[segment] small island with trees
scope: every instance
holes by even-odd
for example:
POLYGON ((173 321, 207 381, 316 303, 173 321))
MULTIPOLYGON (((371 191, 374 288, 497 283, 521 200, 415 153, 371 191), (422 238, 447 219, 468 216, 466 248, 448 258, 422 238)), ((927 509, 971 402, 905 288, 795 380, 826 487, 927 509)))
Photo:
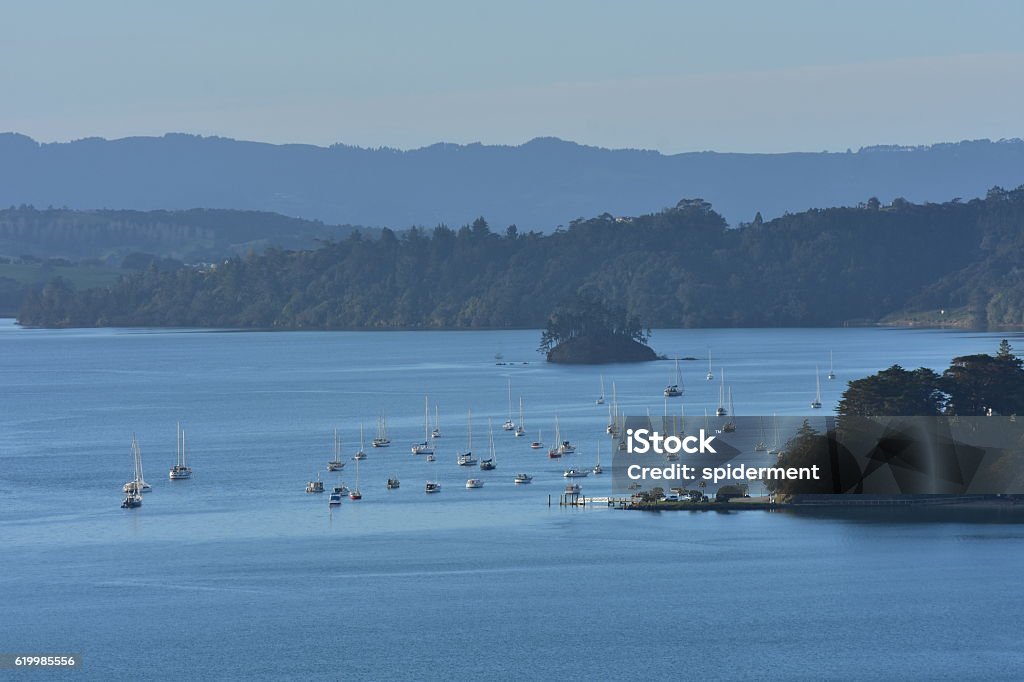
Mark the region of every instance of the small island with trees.
POLYGON ((581 291, 560 305, 549 315, 546 326, 542 334, 539 352, 543 352, 549 362, 571 364, 597 364, 627 362, 641 362, 659 359, 657 355, 647 344, 650 336, 650 329, 645 328, 637 317, 629 314, 624 307, 611 304, 592 291, 581 291))

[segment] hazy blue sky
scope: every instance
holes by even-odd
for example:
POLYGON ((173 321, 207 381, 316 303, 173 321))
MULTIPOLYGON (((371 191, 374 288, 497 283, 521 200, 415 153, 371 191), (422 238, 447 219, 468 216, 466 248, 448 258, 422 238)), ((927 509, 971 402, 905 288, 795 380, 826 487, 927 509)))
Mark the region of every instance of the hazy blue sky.
POLYGON ((154 2, 93 0, 89 1, 4 3, 0 11, 0 130, 15 130, 45 141, 91 136, 118 137, 180 131, 277 142, 335 143, 411 148, 439 141, 517 144, 536 136, 552 135, 600 146, 656 148, 668 152, 709 149, 731 151, 839 150, 860 145, 1024 136, 1024 2, 879 1, 665 2, 485 2, 453 0, 425 2, 154 2))

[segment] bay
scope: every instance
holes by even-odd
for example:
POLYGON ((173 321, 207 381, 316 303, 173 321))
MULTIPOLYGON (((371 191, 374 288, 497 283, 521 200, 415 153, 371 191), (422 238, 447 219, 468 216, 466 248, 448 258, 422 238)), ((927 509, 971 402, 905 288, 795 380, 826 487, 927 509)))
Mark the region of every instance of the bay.
MULTIPOLYGON (((1024 607, 1018 568, 1024 556, 1024 526, 1005 523, 920 523, 907 517, 821 518, 774 513, 646 513, 547 506, 563 487, 564 466, 592 467, 599 442, 607 458, 607 407, 595 405, 601 375, 627 413, 663 412, 662 388, 674 378, 672 362, 582 368, 547 365, 537 353, 537 331, 451 332, 253 332, 143 329, 29 330, 2 319, 0 326, 0 651, 81 652, 80 680, 136 672, 159 678, 397 677, 423 679, 692 674, 710 678, 762 675, 800 679, 890 678, 1017 678, 1024 662, 1015 615, 1024 607), (353 483, 360 422, 365 426, 368 457, 359 467, 363 499, 329 511, 326 497, 302 492, 311 477, 353 483), (120 510, 120 487, 130 476, 129 442, 134 431, 142 448, 147 479, 154 487, 139 510, 120 510), (494 425, 499 467, 487 473, 455 466, 472 409, 474 452, 486 453, 488 418, 494 425), (409 445, 422 439, 424 394, 439 406, 442 435, 435 463, 410 454, 409 445), (557 414, 564 435, 580 445, 577 454, 558 463, 527 447, 539 429, 550 444, 557 414), (168 482, 177 420, 185 427, 194 479, 168 482), (524 399, 527 439, 502 432, 510 378, 516 421, 519 395, 524 399), (337 426, 348 464, 340 475, 325 472, 337 426), (368 448, 381 413, 387 416, 392 448, 368 448), (511 483, 518 470, 535 476, 528 487, 511 483), (427 479, 443 483, 440 495, 423 494, 427 479), (464 489, 468 476, 486 479, 482 489, 464 489), (403 481, 400 490, 384 490, 391 475, 403 481)), ((820 368, 825 408, 833 408, 846 382, 894 364, 942 370, 954 355, 993 351, 1005 334, 940 330, 848 329, 657 330, 651 343, 660 353, 698 358, 682 362, 687 414, 715 408, 723 367, 739 414, 804 415, 820 368), (710 348, 717 380, 704 381, 710 348), (838 379, 825 380, 831 349, 838 379)), ((580 481, 587 496, 608 495, 611 479, 592 476, 580 481)))

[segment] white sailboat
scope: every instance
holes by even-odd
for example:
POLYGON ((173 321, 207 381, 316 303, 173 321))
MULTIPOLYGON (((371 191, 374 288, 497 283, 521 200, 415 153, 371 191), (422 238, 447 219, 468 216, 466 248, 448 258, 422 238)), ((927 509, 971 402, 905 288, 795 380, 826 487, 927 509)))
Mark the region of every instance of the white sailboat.
POLYGON ((508 382, 508 417, 501 427, 506 431, 511 431, 515 429, 515 424, 512 418, 512 409, 511 386, 511 380, 509 377, 508 382))
POLYGON ((710 381, 714 379, 714 375, 712 369, 712 360, 711 351, 709 347, 708 352, 708 370, 706 376, 706 380, 710 381))
POLYGON ((192 474, 192 469, 187 464, 185 446, 185 434, 179 423, 177 425, 177 440, 176 447, 177 451, 176 464, 169 470, 169 480, 178 480, 189 479, 192 474))
POLYGON ((378 426, 377 435, 371 442, 372 447, 377 448, 382 448, 389 447, 391 442, 387 434, 387 428, 385 415, 381 414, 378 420, 378 426))
POLYGON ((763 417, 759 419, 760 432, 760 436, 759 440, 754 447, 755 452, 766 452, 770 449, 765 439, 765 434, 764 419, 763 417))
POLYGON ((519 422, 516 426, 515 431, 515 437, 523 437, 525 434, 525 424, 523 408, 523 401, 522 396, 520 396, 519 403, 519 422))
POLYGON ((542 449, 544 446, 542 438, 542 431, 538 429, 538 438, 530 444, 531 449, 542 449))
POLYGON ((559 423, 557 415, 555 416, 555 441, 553 447, 548 450, 548 457, 551 459, 558 459, 563 455, 560 446, 560 441, 561 437, 559 423))
POLYGON ((596 463, 592 470, 595 475, 599 475, 603 473, 603 469, 601 465, 600 456, 600 442, 598 442, 597 447, 596 459, 596 463))
POLYGON ((145 482, 142 467, 142 461, 141 450, 135 435, 133 432, 131 447, 134 461, 136 462, 134 478, 123 486, 123 492, 128 494, 135 493, 139 494, 148 492, 152 489, 151 485, 145 482))
POLYGON ((333 445, 334 449, 334 456, 332 460, 328 461, 327 466, 327 470, 330 472, 339 471, 346 465, 341 459, 341 445, 337 428, 335 428, 333 445))
POLYGON ((834 351, 830 350, 830 360, 829 371, 827 375, 827 380, 834 380, 836 377, 833 366, 833 352, 834 351))
POLYGON ((780 454, 780 450, 779 431, 776 413, 773 413, 772 421, 773 431, 773 438, 771 446, 767 449, 767 454, 772 455, 776 455, 780 454))
POLYGON ((476 464, 477 460, 472 453, 472 413, 470 409, 468 412, 467 441, 467 448, 465 452, 458 455, 457 462, 459 466, 471 466, 476 464))
POLYGON ((416 455, 425 454, 433 454, 434 450, 431 441, 429 430, 429 398, 425 395, 424 404, 424 436, 423 441, 412 445, 411 450, 412 454, 416 455))
POLYGON ((490 418, 488 421, 489 433, 489 458, 480 460, 479 467, 482 470, 492 470, 496 468, 496 454, 493 435, 493 430, 490 418))
POLYGON ((605 402, 605 390, 603 378, 603 375, 600 375, 600 393, 598 397, 595 402, 598 405, 603 405, 605 402))
POLYGON ((822 407, 821 397, 820 378, 820 370, 816 365, 816 394, 814 400, 811 400, 810 407, 814 409, 818 409, 822 407))
POLYGON ((364 428, 362 422, 360 424, 360 445, 358 450, 354 454, 352 459, 357 461, 362 460, 366 458, 366 454, 364 448, 364 428))
POLYGON ((356 460, 356 483, 354 488, 350 491, 348 496, 350 500, 361 500, 362 496, 360 491, 359 482, 359 460, 356 460))
POLYGON ((439 425, 439 412, 437 404, 435 404, 435 408, 434 427, 431 433, 431 438, 441 438, 441 431, 439 425))
POLYGON ((664 389, 663 393, 665 397, 681 397, 683 394, 683 389, 682 380, 679 368, 679 361, 677 357, 675 360, 675 381, 664 389))
POLYGON ((606 432, 613 437, 617 437, 619 429, 618 424, 619 419, 616 384, 613 381, 612 388, 612 401, 609 407, 609 422, 606 428, 606 432))
POLYGON ((121 505, 122 508, 134 508, 141 507, 142 503, 142 494, 145 485, 142 474, 141 461, 141 452, 134 433, 132 434, 131 451, 133 463, 133 479, 123 486, 123 491, 127 494, 121 505))
MULTIPOLYGON (((731 417, 735 417, 735 410, 732 395, 731 386, 729 386, 727 390, 727 405, 728 413, 731 417)), ((735 422, 731 418, 723 424, 722 429, 723 432, 728 433, 735 432, 736 428, 735 422)))
MULTIPOLYGON (((562 455, 569 455, 576 452, 576 446, 571 443, 569 439, 563 439, 560 433, 556 437, 556 442, 558 445, 559 450, 562 455)), ((557 424, 557 417, 556 419, 556 426, 557 424)))

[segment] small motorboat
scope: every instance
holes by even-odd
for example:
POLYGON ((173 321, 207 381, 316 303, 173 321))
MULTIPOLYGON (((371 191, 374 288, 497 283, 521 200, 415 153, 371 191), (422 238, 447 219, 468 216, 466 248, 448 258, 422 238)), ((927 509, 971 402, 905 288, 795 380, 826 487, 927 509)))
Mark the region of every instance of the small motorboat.
POLYGON ((482 488, 484 485, 484 480, 475 478, 471 478, 466 481, 465 487, 468 489, 477 488, 482 488))
POLYGON ((392 477, 387 479, 386 489, 390 490, 397 489, 400 487, 400 480, 396 477, 392 477))
POLYGON ((532 476, 524 473, 517 473, 514 478, 514 484, 528 484, 532 482, 532 476))
POLYGON ((425 492, 429 494, 432 493, 439 493, 441 490, 441 484, 433 481, 427 481, 425 487, 425 492))

